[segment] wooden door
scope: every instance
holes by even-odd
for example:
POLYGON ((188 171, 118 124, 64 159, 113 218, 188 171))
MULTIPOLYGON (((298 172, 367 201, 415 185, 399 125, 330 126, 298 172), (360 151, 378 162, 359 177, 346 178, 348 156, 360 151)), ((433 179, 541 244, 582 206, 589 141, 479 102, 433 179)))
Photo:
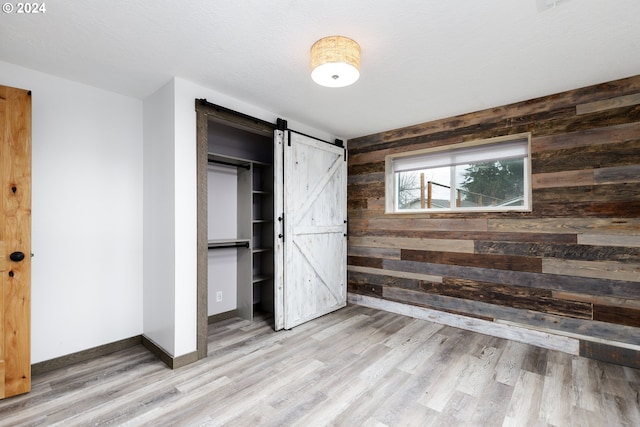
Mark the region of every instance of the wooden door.
POLYGON ((31 368, 30 359, 30 286, 31 246, 30 242, 31 230, 31 96, 30 91, 0 86, 0 174, 1 178, 0 211, 0 272, 1 276, 0 301, 0 399, 30 391, 31 368))
MULTIPOLYGON (((282 173, 283 184, 282 211, 276 218, 285 218, 281 221, 283 258, 281 265, 283 271, 282 302, 282 326, 287 329, 346 306, 346 186, 347 166, 346 149, 287 130, 281 144, 284 159, 282 173)), ((276 329, 279 329, 277 307, 276 303, 276 329)), ((276 140, 276 155, 279 146, 276 140)))

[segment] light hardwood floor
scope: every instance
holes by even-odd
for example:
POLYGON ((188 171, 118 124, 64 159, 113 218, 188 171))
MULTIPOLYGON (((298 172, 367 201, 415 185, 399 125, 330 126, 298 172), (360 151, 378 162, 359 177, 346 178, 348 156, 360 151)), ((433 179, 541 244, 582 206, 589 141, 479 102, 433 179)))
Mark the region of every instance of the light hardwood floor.
POLYGON ((358 306, 349 307, 290 330, 275 333, 264 321, 248 322, 233 318, 210 326, 208 358, 172 372, 140 345, 63 369, 35 376, 32 393, 0 401, 0 426, 105 425, 191 426, 195 425, 264 426, 460 426, 640 426, 640 370, 604 363, 358 306))

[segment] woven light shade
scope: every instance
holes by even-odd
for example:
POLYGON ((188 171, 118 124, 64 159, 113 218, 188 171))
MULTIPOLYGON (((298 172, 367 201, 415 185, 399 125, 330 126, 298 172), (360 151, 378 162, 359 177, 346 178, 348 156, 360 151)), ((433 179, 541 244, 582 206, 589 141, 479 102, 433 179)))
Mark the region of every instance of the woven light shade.
POLYGON ((320 85, 330 87, 343 87, 352 84, 359 79, 360 71, 360 47, 354 40, 340 36, 330 36, 318 40, 311 48, 311 75, 313 80, 320 85))

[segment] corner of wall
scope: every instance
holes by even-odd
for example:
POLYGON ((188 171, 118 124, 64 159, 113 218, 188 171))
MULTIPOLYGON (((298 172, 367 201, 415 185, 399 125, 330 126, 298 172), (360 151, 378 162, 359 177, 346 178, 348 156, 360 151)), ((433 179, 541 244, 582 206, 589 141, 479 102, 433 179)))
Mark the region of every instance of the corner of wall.
POLYGON ((143 334, 171 355, 175 354, 175 235, 175 186, 174 182, 175 168, 174 138, 175 130, 174 106, 175 100, 173 80, 143 100, 143 283, 143 334))

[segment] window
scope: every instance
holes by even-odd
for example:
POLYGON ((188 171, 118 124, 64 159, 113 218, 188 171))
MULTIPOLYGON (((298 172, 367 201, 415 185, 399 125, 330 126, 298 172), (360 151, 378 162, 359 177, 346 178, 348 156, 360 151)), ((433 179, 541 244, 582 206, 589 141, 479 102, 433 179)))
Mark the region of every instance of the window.
POLYGON ((531 206, 530 163, 530 134, 520 134, 519 135, 497 138, 390 155, 386 157, 386 209, 387 213, 451 211, 529 211, 531 206))

